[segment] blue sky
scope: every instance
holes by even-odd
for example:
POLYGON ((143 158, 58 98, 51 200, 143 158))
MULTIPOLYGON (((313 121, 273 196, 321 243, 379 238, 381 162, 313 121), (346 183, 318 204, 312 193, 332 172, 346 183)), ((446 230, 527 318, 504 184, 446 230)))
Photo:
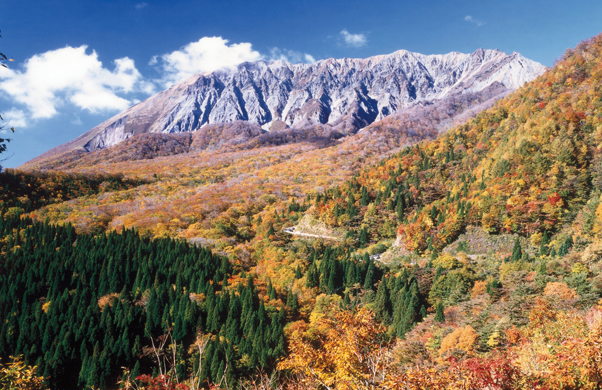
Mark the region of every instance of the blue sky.
POLYGON ((262 59, 287 59, 293 62, 311 61, 334 57, 367 57, 403 49, 426 54, 438 54, 452 51, 471 52, 479 48, 499 49, 508 53, 516 51, 549 67, 568 48, 602 31, 602 0, 573 1, 472 1, 358 1, 300 0, 293 2, 267 0, 225 1, 173 0, 169 1, 79 0, 3 0, 0 4, 0 51, 15 59, 8 71, 0 71, 0 113, 17 129, 7 151, 1 157, 13 156, 0 164, 6 167, 15 167, 53 147, 72 139, 136 102, 192 73, 231 66, 240 61, 262 59))

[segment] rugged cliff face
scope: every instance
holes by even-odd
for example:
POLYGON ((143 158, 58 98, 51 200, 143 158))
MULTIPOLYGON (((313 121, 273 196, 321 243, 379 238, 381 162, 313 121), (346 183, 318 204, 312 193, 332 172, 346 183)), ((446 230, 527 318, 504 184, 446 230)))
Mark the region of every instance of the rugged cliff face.
POLYGON ((508 55, 500 51, 480 49, 471 54, 453 53, 442 55, 424 55, 403 50, 391 54, 361 59, 329 59, 310 64, 290 64, 282 61, 243 63, 234 71, 222 71, 196 75, 136 105, 106 121, 74 140, 47 152, 45 157, 76 149, 94 151, 116 144, 137 134, 193 132, 208 124, 247 121, 259 125, 266 131, 325 124, 341 134, 352 134, 376 121, 407 108, 428 103, 462 93, 483 91, 493 86, 513 90, 543 73, 545 67, 516 53, 508 55))

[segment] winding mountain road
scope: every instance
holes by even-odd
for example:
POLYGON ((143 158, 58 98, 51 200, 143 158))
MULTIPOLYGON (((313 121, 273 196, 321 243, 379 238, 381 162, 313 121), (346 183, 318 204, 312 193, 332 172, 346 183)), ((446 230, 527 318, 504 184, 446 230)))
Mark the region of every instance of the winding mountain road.
POLYGON ((298 232, 296 231, 296 227, 290 227, 288 228, 284 228, 283 230, 284 232, 289 234, 303 236, 317 238, 322 238, 335 240, 339 240, 342 238, 338 237, 335 237, 322 235, 318 235, 305 233, 298 232))

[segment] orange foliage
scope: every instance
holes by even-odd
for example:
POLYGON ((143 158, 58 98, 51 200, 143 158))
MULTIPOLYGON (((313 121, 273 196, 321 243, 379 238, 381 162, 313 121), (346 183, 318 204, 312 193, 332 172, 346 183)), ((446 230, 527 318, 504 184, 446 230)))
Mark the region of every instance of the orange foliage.
POLYGON ((486 281, 476 281, 471 292, 471 296, 474 298, 480 295, 482 295, 486 293, 486 289, 487 283, 486 281))
POLYGON ((554 296, 562 300, 573 300, 579 298, 578 294, 565 283, 559 282, 549 282, 545 287, 543 295, 546 296, 554 296))
POLYGON ((377 385, 382 381, 386 362, 385 358, 387 345, 384 341, 385 328, 374 321, 372 313, 365 309, 360 309, 355 312, 344 311, 335 309, 330 316, 324 316, 318 319, 313 332, 304 332, 304 328, 297 324, 289 340, 289 355, 277 366, 281 370, 290 370, 294 373, 300 375, 300 381, 307 385, 318 387, 322 386, 332 389, 345 389, 370 388, 377 385))
POLYGON ((112 307, 113 303, 113 301, 120 295, 117 293, 111 293, 103 296, 98 299, 98 306, 102 312, 107 304, 112 307))
POLYGON ((474 345, 478 338, 478 334, 476 332, 471 326, 468 325, 464 327, 457 328, 451 333, 444 338, 441 343, 440 354, 443 355, 447 352, 453 351, 454 349, 458 349, 470 354, 473 353, 474 345))

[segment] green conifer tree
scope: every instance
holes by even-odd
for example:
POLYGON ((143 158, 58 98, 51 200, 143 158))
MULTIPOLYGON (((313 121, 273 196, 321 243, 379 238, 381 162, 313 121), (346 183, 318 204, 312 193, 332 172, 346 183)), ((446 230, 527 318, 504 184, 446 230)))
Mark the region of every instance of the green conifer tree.
POLYGON ((516 237, 515 241, 511 257, 510 261, 515 262, 521 259, 522 255, 522 251, 520 243, 520 241, 517 236, 517 239, 516 237))
POLYGON ((437 322, 441 323, 445 322, 444 307, 442 302, 440 301, 439 301, 436 306, 435 317, 434 319, 436 323, 437 322))
POLYGON ((360 230, 359 237, 359 244, 360 248, 361 248, 365 247, 368 242, 368 234, 365 228, 361 228, 360 230))
POLYGON ((319 277, 315 262, 312 262, 306 274, 306 287, 311 288, 318 287, 319 283, 319 277))
POLYGON ((423 305, 422 304, 420 311, 420 317, 421 319, 425 319, 427 316, 427 311, 425 306, 423 305))
POLYGON ((540 254, 541 256, 545 256, 548 255, 549 251, 548 246, 550 240, 549 239, 547 231, 544 231, 541 241, 540 246, 540 254))
POLYGON ((365 261, 367 261, 368 265, 363 287, 366 290, 372 290, 374 286, 375 280, 375 269, 374 262, 368 258, 367 260, 366 260, 367 254, 366 254, 364 258, 364 262, 365 261))
POLYGON ((385 282, 381 281, 378 286, 377 293, 373 305, 373 310, 375 318, 379 321, 385 324, 389 324, 389 315, 390 317, 389 308, 390 303, 389 300, 389 293, 385 282))
POLYGON ((363 206, 367 206, 369 202, 369 195, 367 190, 366 187, 362 186, 361 193, 361 205, 363 206))

